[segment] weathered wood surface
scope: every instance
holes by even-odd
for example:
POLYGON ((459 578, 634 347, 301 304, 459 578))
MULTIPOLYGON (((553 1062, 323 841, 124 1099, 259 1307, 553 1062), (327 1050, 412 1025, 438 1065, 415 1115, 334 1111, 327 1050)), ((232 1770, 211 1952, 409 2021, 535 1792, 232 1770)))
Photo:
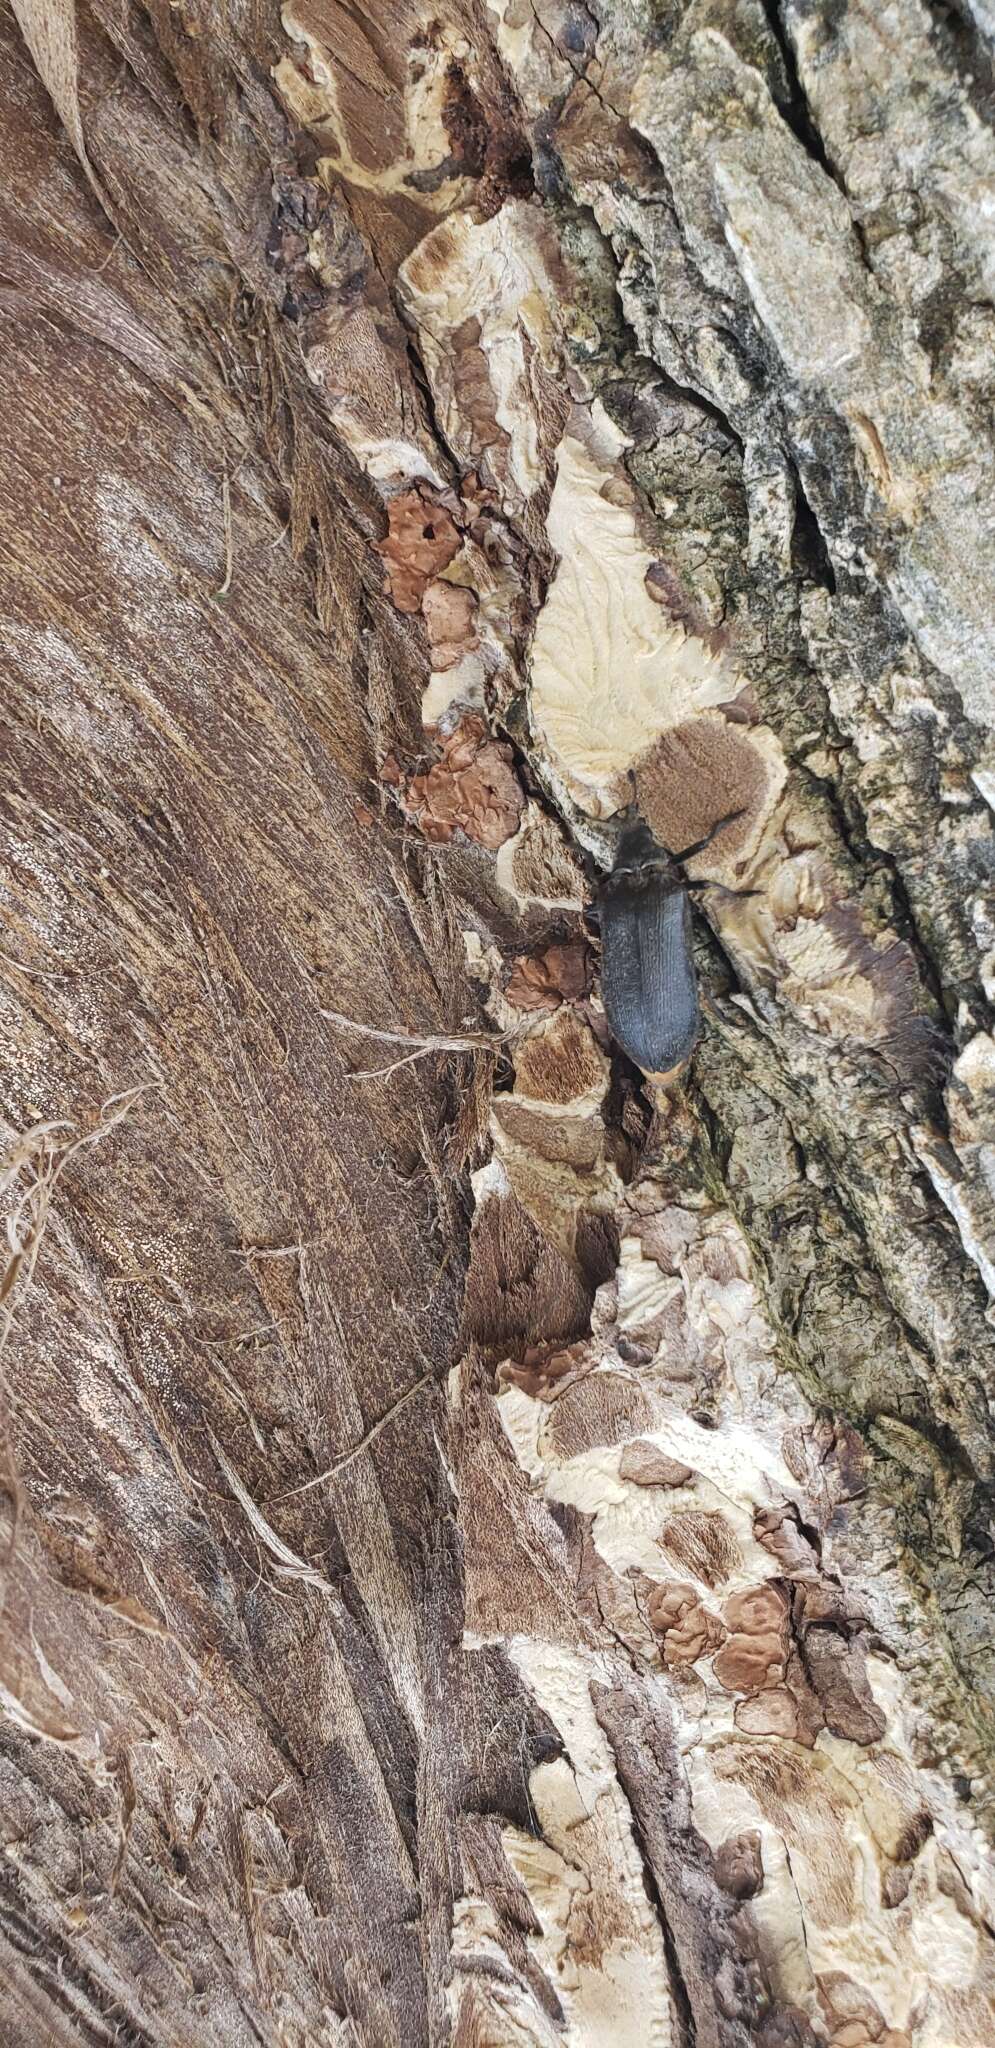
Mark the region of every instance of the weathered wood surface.
POLYGON ((755 0, 498 0, 240 7, 20 0, 0 30, 4 739, 0 972, 9 1244, 2 1388, 6 1535, 0 1639, 0 2037, 177 2048, 733 2044, 978 2048, 995 2034, 993 1372, 995 509, 990 8, 755 0), (694 872, 757 894, 708 896, 696 929, 709 1021, 684 1082, 654 1090, 609 1046, 583 908, 632 796, 662 842, 679 847, 741 809, 694 872))

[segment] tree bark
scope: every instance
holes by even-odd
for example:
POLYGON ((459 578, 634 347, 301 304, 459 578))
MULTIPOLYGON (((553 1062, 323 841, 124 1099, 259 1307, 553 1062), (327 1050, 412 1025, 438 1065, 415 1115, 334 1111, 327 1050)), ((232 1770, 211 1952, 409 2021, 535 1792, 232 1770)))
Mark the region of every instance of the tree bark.
POLYGON ((492 0, 268 1, 19 0, 2 29, 4 853, 0 979, 4 1017, 3 1606, 0 1621, 0 2029, 4 2042, 202 2048, 770 2047, 978 2048, 995 2036, 993 1503, 995 607, 992 9, 980 0, 492 0), (645 1076, 611 1040, 590 903, 635 814, 674 852, 725 824, 690 869, 705 1030, 688 1067, 645 1076))

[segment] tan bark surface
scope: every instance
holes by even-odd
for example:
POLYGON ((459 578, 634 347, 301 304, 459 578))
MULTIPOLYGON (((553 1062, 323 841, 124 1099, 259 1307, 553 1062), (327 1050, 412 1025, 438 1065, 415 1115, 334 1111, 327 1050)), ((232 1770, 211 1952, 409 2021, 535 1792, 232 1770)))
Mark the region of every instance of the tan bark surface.
POLYGON ((0 985, 7 1242, 2 1361, 3 1599, 0 1633, 0 2039, 163 2048, 554 2048, 979 2048, 995 2036, 993 1350, 995 528, 989 9, 819 0, 454 0, 237 6, 20 0, 0 29, 3 757, 0 985), (737 812, 692 872, 741 890, 695 899, 705 1036, 684 1076, 650 1082, 611 1045, 587 907, 630 802, 671 848, 737 812))

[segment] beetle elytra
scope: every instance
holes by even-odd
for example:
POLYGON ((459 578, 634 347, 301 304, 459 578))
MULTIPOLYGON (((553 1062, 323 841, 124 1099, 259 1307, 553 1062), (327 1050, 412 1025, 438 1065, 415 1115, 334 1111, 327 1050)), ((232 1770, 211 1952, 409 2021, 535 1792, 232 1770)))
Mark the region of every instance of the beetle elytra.
POLYGON ((642 821, 626 827, 620 838, 614 864, 597 891, 602 943, 602 997, 609 1026, 619 1046, 645 1073, 666 1075, 687 1062, 700 1032, 700 1011, 693 954, 689 890, 710 884, 689 882, 679 863, 705 849, 720 828, 742 814, 739 810, 717 821, 705 837, 675 856, 660 846, 642 821))

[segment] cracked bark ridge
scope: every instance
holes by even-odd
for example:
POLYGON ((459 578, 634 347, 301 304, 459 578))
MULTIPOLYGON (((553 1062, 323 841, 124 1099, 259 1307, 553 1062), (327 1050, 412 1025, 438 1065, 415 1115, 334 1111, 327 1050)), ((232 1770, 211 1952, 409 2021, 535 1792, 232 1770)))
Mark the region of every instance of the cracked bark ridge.
POLYGON ((765 1987, 758 1986, 751 1965, 754 1959, 737 1926, 737 1914, 706 1847, 693 1827, 690 1798, 679 1766, 672 1734, 658 1707, 634 1689, 621 1685, 594 1687, 594 1708, 611 1744, 632 1809, 667 1930, 684 2012, 693 2017, 694 2037, 712 2048, 746 2048, 750 2042, 777 2038, 759 2022, 765 1987))

